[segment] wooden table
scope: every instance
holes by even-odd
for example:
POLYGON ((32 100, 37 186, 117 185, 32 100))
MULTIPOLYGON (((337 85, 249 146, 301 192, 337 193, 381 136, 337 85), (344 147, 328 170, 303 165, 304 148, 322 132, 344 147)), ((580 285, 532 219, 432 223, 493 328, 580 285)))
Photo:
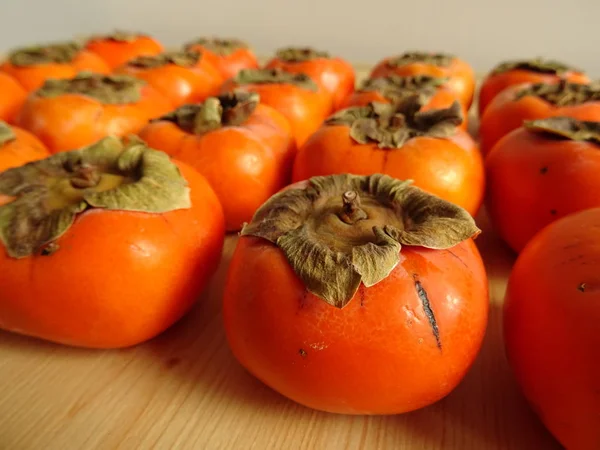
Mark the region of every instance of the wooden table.
POLYGON ((485 450, 489 449, 542 450, 560 449, 529 409, 516 387, 505 360, 501 332, 501 308, 506 279, 514 257, 490 230, 483 214, 478 222, 485 232, 477 241, 487 265, 491 290, 491 312, 486 339, 480 356, 463 383, 447 398, 428 408, 404 415, 376 417, 334 415, 309 410, 283 398, 247 374, 235 361, 226 344, 220 308, 223 281, 236 238, 228 237, 222 264, 211 285, 199 303, 186 318, 160 337, 138 347, 119 351, 94 351, 69 348, 0 332, 0 450, 175 449, 362 449, 485 450))

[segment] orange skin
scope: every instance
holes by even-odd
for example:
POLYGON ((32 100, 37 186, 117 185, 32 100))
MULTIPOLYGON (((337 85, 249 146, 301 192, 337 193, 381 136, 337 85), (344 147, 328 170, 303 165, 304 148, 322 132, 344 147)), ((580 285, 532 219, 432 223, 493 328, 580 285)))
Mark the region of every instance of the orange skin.
POLYGON ((486 159, 486 164, 488 187, 488 211, 499 234, 515 251, 520 252, 531 238, 540 230, 557 219, 577 211, 600 206, 600 154, 598 145, 592 143, 553 139, 535 134, 521 128, 514 131, 501 140, 486 159))
MULTIPOLYGON (((386 103, 389 104, 390 100, 377 91, 366 91, 358 90, 349 96, 344 102, 341 109, 357 106, 366 106, 372 102, 386 103)), ((421 108, 422 112, 435 109, 445 109, 450 107, 456 101, 461 101, 454 92, 446 87, 439 87, 428 103, 421 108)), ((463 121, 459 128, 466 131, 468 126, 468 110, 461 102, 461 106, 463 117, 463 121)))
POLYGON ((0 71, 6 73, 14 78, 24 87, 27 92, 32 92, 42 87, 46 80, 51 78, 56 79, 67 79, 75 77, 79 72, 86 71, 104 74, 109 74, 111 70, 103 59, 94 53, 85 50, 81 50, 70 63, 66 64, 57 63, 43 64, 28 66, 15 66, 8 60, 0 65, 0 71))
POLYGON ((23 87, 11 76, 0 71, 0 92, 2 92, 2 96, 0 98, 0 119, 9 123, 12 123, 20 110, 27 97, 27 93, 23 87))
POLYGON ((158 117, 173 109, 171 103, 149 85, 142 87, 142 98, 137 103, 120 105, 104 104, 93 98, 77 94, 67 94, 52 98, 42 97, 32 94, 25 103, 20 114, 17 119, 17 124, 31 132, 41 139, 52 153, 72 150, 91 144, 108 135, 124 136, 128 134, 139 132, 147 123, 150 119, 158 117))
POLYGON ((408 64, 398 67, 392 67, 387 64, 392 58, 386 58, 377 64, 370 74, 370 78, 382 77, 394 74, 402 76, 428 75, 441 78, 449 78, 447 85, 450 89, 454 91, 467 110, 470 106, 473 99, 475 88, 475 75, 473 70, 469 64, 458 58, 454 58, 448 67, 442 67, 430 64, 418 63, 408 64))
POLYGON ((294 165, 292 177, 294 181, 304 180, 316 176, 346 173, 361 175, 381 173, 400 179, 413 179, 415 185, 429 192, 464 208, 472 215, 476 214, 482 202, 484 194, 484 167, 480 153, 472 138, 464 131, 458 129, 455 135, 448 139, 421 137, 411 139, 398 149, 380 149, 377 143, 359 144, 349 136, 349 127, 341 125, 324 125, 299 149, 294 165))
POLYGON ((144 68, 127 65, 122 66, 115 70, 115 73, 126 74, 146 81, 172 103, 176 107, 189 103, 199 102, 210 96, 218 94, 223 79, 215 67, 202 56, 197 64, 191 67, 183 67, 171 64, 153 68, 144 68))
POLYGON ((141 35, 130 41, 119 41, 108 38, 96 38, 88 41, 85 48, 101 57, 112 70, 124 64, 128 61, 141 56, 151 56, 159 54, 164 51, 162 44, 152 37, 141 35))
POLYGON ((189 47, 189 49, 201 52, 206 61, 208 62, 220 72, 223 80, 226 80, 237 75, 238 72, 243 69, 259 68, 259 63, 253 51, 248 48, 240 48, 227 55, 221 55, 213 52, 198 44, 194 44, 189 47))
POLYGON ((178 163, 191 189, 192 208, 157 214, 119 211, 91 210, 79 215, 71 228, 56 241, 60 248, 49 256, 37 255, 20 259, 10 258, 0 243, 0 328, 69 345, 96 348, 115 348, 132 346, 156 336, 177 321, 195 302, 219 263, 224 236, 224 219, 218 199, 205 179, 191 168, 178 163))
POLYGON ((556 83, 563 79, 573 83, 587 84, 591 81, 584 73, 568 71, 559 76, 554 74, 542 73, 520 69, 516 69, 497 74, 490 74, 483 82, 480 88, 479 95, 479 115, 482 116, 486 108, 496 96, 506 88, 517 85, 527 83, 533 84, 538 83, 556 83))
POLYGON ((227 337, 234 355, 249 372, 278 392, 307 407, 330 412, 348 414, 398 414, 426 406, 449 394, 463 377, 474 360, 481 344, 487 323, 488 295, 484 266, 473 242, 468 240, 448 250, 434 251, 418 247, 402 247, 401 261, 387 278, 369 289, 363 285, 344 309, 335 308, 307 291, 278 248, 265 240, 252 237, 241 237, 232 260, 224 293, 224 320, 227 337), (442 352, 438 347, 430 325, 415 289, 415 275, 426 290, 439 327, 442 352))
POLYGON ((32 134, 15 126, 11 126, 15 139, 0 145, 0 173, 10 168, 19 167, 30 162, 47 158, 51 155, 39 139, 32 134))
POLYGON ((600 360, 598 356, 600 337, 597 330, 600 319, 600 281, 597 265, 600 255, 600 244, 597 233, 600 226, 600 210, 596 208, 577 213, 553 223, 534 237, 517 260, 510 278, 504 310, 504 334, 508 360, 524 394, 550 432, 569 450, 594 450, 600 448, 600 360))
POLYGON ((260 95, 261 103, 269 106, 280 112, 290 123, 298 148, 317 130, 328 116, 331 110, 331 100, 327 92, 320 88, 316 91, 301 88, 292 84, 280 83, 268 84, 264 83, 237 85, 233 80, 228 80, 223 86, 221 91, 224 93, 239 89, 243 92, 255 92, 260 95))
POLYGON ((243 223, 250 221, 256 209, 288 182, 295 153, 295 144, 289 122, 273 108, 260 104, 241 126, 227 126, 203 135, 195 135, 183 130, 174 123, 167 121, 160 121, 149 124, 141 131, 140 136, 151 147, 162 151, 179 160, 186 162, 204 176, 210 183, 220 200, 225 213, 227 231, 236 231, 242 228, 243 223))
POLYGON ((540 98, 533 96, 524 96, 519 101, 515 99, 516 93, 530 85, 526 84, 510 87, 506 89, 494 98, 487 108, 480 122, 479 135, 483 154, 487 155, 500 139, 512 131, 522 126, 523 121, 546 118, 556 116, 566 116, 588 121, 600 121, 600 102, 593 101, 571 106, 558 107, 540 98))
POLYGON ((321 85, 332 97, 333 104, 332 105, 333 110, 339 109, 349 95, 353 92, 355 85, 355 75, 354 68, 347 62, 340 58, 319 58, 307 61, 289 62, 275 58, 267 63, 266 68, 282 69, 291 73, 305 73, 313 80, 321 85))

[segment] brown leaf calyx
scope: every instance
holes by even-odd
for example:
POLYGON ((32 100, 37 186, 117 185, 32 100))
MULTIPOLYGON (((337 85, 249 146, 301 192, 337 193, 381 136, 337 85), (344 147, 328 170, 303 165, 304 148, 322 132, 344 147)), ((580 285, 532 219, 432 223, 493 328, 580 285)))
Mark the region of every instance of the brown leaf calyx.
POLYGON ((164 52, 157 55, 144 55, 133 59, 126 64, 130 66, 147 69, 162 67, 168 65, 174 65, 182 67, 195 67, 201 59, 202 55, 201 52, 197 50, 174 51, 172 52, 164 52))
POLYGON ((81 50, 81 46, 76 42, 64 42, 45 45, 26 47, 17 49, 9 54, 8 59, 14 66, 28 66, 46 64, 66 64, 71 63, 81 50))
POLYGON ((287 48, 282 48, 276 51, 276 55, 275 55, 277 59, 286 62, 304 62, 313 60, 318 59, 327 59, 332 58, 328 52, 324 51, 317 50, 309 47, 285 47, 287 48))
POLYGON ((544 135, 549 138, 566 140, 590 142, 600 146, 600 122, 592 121, 582 121, 569 117, 553 117, 551 118, 528 121, 524 122, 524 126, 528 131, 544 135))
POLYGON ((1 121, 0 122, 0 146, 2 146, 7 143, 15 140, 16 136, 11 126, 6 123, 7 122, 1 121))
POLYGON ((242 69, 233 79, 235 83, 239 85, 256 84, 289 84, 294 85, 306 90, 317 91, 319 86, 307 75, 303 73, 293 73, 280 69, 242 69))
POLYGON ((534 96, 544 100, 553 105, 559 107, 572 106, 594 101, 600 101, 600 83, 581 84, 569 82, 563 79, 556 83, 537 83, 524 88, 516 92, 515 97, 517 101, 527 96, 534 96))
POLYGON ((242 49, 247 49, 249 48, 248 44, 243 41, 238 39, 228 38, 227 39, 212 37, 202 37, 188 43, 183 47, 187 50, 193 50, 199 47, 207 50, 220 56, 226 56, 230 55, 236 51, 242 49))
POLYGON ((387 65, 390 67, 400 67, 412 64, 419 64, 417 63, 432 65, 442 67, 446 67, 450 65, 455 58, 455 56, 449 54, 443 53, 412 51, 391 58, 387 60, 387 65))
POLYGON ((581 71, 573 67, 558 61, 541 58, 537 58, 529 60, 519 60, 503 62, 495 67, 491 72, 492 76, 514 70, 521 70, 538 73, 556 75, 562 75, 567 72, 573 72, 582 73, 581 71))
POLYGON ((363 92, 376 92, 380 94, 391 102, 396 103, 416 94, 420 95, 422 103, 426 104, 436 92, 441 87, 449 80, 447 78, 435 77, 427 75, 405 76, 395 75, 368 79, 364 81, 360 89, 363 92))

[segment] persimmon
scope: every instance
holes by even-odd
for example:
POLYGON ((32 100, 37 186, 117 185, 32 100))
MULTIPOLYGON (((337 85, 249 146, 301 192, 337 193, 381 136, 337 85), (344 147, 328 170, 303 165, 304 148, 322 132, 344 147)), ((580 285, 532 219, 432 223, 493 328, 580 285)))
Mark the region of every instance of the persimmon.
POLYGON ((166 154, 148 147, 140 141, 108 137, 89 147, 59 154, 0 174, 0 196, 5 195, 0 207, 0 328, 68 345, 97 348, 112 348, 132 346, 155 336, 177 321, 195 302, 219 263, 224 236, 224 217, 219 202, 207 181, 195 171, 184 164, 172 162, 166 154))
POLYGON ((462 207, 474 215, 480 207, 484 193, 484 168, 481 156, 476 146, 467 133, 458 128, 462 120, 461 106, 456 101, 451 108, 425 111, 421 111, 421 99, 417 94, 397 104, 372 103, 367 106, 349 108, 332 115, 316 133, 298 151, 293 168, 293 180, 298 181, 317 176, 348 173, 363 175, 382 173, 401 179, 412 179, 418 187, 462 207))
POLYGON ((197 51, 187 51, 183 52, 167 52, 151 56, 142 56, 134 59, 116 69, 115 73, 131 75, 144 80, 164 96, 170 100, 173 105, 180 106, 186 103, 201 101, 210 96, 218 93, 223 80, 217 69, 203 57, 203 54, 197 51))
POLYGON ((296 402, 315 409, 344 414, 398 414, 426 406, 446 396, 461 380, 473 362, 480 347, 486 326, 488 309, 488 290, 484 266, 472 239, 479 231, 470 215, 461 208, 431 195, 405 182, 384 175, 358 176, 344 174, 313 179, 278 193, 259 209, 251 222, 243 229, 229 268, 223 303, 226 335, 234 355, 247 370, 270 387, 296 402))
POLYGON ((295 143, 288 120, 271 107, 261 104, 259 95, 255 93, 238 92, 208 98, 201 104, 186 105, 152 122, 141 131, 140 136, 152 147, 163 151, 175 158, 188 164, 207 178, 223 205, 228 232, 239 230, 245 222, 249 222, 257 208, 288 182, 295 153, 295 143))
POLYGON ((0 72, 0 91, 2 95, 0 98, 0 120, 3 120, 12 123, 20 110, 27 97, 27 93, 23 87, 12 77, 6 73, 0 72))
POLYGON ((600 206, 600 122, 588 122, 566 117, 551 118, 526 122, 523 127, 511 132, 496 145, 486 160, 488 187, 488 212, 501 237, 517 252, 521 251, 529 240, 544 227, 559 218, 578 211, 600 206))
POLYGON ((172 109, 171 103, 144 81, 130 76, 82 73, 72 79, 64 80, 48 80, 42 88, 30 95, 16 121, 18 125, 33 133, 40 138, 52 153, 71 150, 91 144, 108 135, 124 136, 130 133, 136 133, 147 124, 150 119, 161 116, 172 109))
POLYGON ((504 334, 508 361, 525 396, 549 431, 569 450, 594 450, 600 448, 600 359, 598 353, 600 338, 597 327, 600 320, 600 279, 598 271, 600 256, 600 241, 597 236, 600 225, 600 209, 594 208, 570 215, 551 224, 534 237, 519 256, 510 276, 504 308, 504 334))
POLYGON ((397 56, 385 58, 374 67, 370 75, 371 78, 375 78, 394 74, 403 76, 426 75, 437 77, 448 78, 447 86, 456 93, 464 106, 468 109, 472 102, 475 89, 475 77, 473 69, 469 64, 455 56, 442 53, 418 52, 407 52, 397 56))
MULTIPOLYGON (((385 77, 365 79, 360 88, 345 100, 343 107, 366 106, 372 102, 387 103, 397 103, 411 96, 418 95, 422 96, 423 111, 446 108, 451 107, 454 102, 460 100, 454 91, 445 86, 447 78, 438 78, 427 75, 406 76, 390 75, 385 77)), ((467 130, 467 120, 468 110, 461 103, 463 118, 460 128, 467 130)))
POLYGON ((159 41, 152 37, 144 34, 119 31, 111 34, 94 36, 86 42, 85 48, 101 57, 112 70, 135 58, 143 56, 152 56, 164 52, 163 46, 159 41))
POLYGON ((185 45, 185 50, 200 51, 205 59, 211 63, 221 74, 224 80, 234 77, 241 69, 250 69, 259 67, 258 61, 252 49, 243 41, 236 39, 231 39, 209 38, 199 38, 185 45))
POLYGON ((261 103, 270 106, 278 111, 289 120, 298 147, 302 145, 311 134, 316 131, 329 114, 331 110, 331 100, 330 95, 307 75, 301 73, 295 74, 279 69, 244 69, 239 72, 237 76, 225 82, 222 88, 223 93, 239 90, 249 92, 255 92, 260 95, 261 103))
POLYGON ((487 108, 481 119, 479 133, 482 151, 486 156, 496 143, 504 136, 513 130, 522 126, 523 122, 529 120, 542 119, 555 116, 567 116, 586 121, 600 121, 600 84, 581 84, 562 81, 558 83, 540 83, 519 85, 507 88, 494 98, 487 108))
POLYGON ((339 109, 346 98, 353 92, 355 85, 355 71, 351 64, 339 57, 333 57, 328 52, 320 51, 310 48, 303 48, 287 47, 277 51, 275 57, 266 64, 265 68, 282 69, 291 73, 303 73, 307 75, 316 82, 320 84, 332 97, 332 108, 335 110, 339 109))
POLYGON ((101 57, 82 48, 78 43, 71 42, 53 44, 20 48, 9 53, 8 57, 0 66, 0 71, 8 74, 14 78, 29 92, 39 89, 49 79, 67 79, 72 78, 80 72, 85 71, 103 74, 108 74, 111 70, 101 57))
POLYGON ((480 88, 478 105, 479 109, 479 115, 481 116, 489 104, 500 92, 509 87, 526 83, 556 83, 563 79, 573 83, 589 83, 590 80, 587 75, 580 70, 558 61, 537 58, 532 60, 520 60, 503 62, 495 67, 487 76, 482 83, 480 88))

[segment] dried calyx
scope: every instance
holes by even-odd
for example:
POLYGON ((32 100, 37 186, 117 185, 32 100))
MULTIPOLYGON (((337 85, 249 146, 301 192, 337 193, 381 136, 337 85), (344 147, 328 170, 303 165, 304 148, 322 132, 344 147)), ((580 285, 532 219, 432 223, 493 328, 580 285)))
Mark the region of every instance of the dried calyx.
POLYGON ((187 183, 176 166, 166 154, 147 147, 141 140, 134 138, 127 140, 112 137, 108 137, 91 146, 75 151, 58 153, 44 160, 38 161, 0 173, 0 194, 14 199, 0 207, 0 239, 10 257, 21 258, 37 254, 65 233, 72 225, 77 215, 94 208, 152 213, 162 213, 178 209, 190 208, 191 204, 187 183))
POLYGON ((308 47, 304 48, 288 47, 277 50, 276 54, 276 58, 282 61, 289 62, 303 62, 312 60, 317 59, 329 59, 331 55, 327 52, 323 51, 319 51, 308 47))
POLYGON ((105 104, 126 104, 138 102, 142 96, 142 88, 146 85, 145 81, 126 75, 105 75, 86 72, 82 72, 72 79, 50 79, 46 81, 42 87, 35 92, 37 96, 50 98, 70 94, 78 94, 87 96, 95 99, 105 104))
POLYGON ((257 93, 236 91, 236 92, 224 94, 216 97, 209 97, 202 103, 185 105, 170 113, 156 120, 157 121, 169 121, 174 123, 186 132, 201 135, 218 129, 227 126, 237 126, 243 124, 253 112, 261 100, 257 93))
POLYGON ((113 32, 113 33, 96 37, 95 39, 109 40, 117 42, 132 42, 141 37, 147 36, 141 33, 122 31, 124 30, 117 30, 113 32))
POLYGON ((1 146, 16 139, 16 136, 13 130, 6 122, 0 121, 0 146, 1 146))
POLYGON ((231 39, 209 38, 203 37, 190 42, 185 45, 185 50, 192 50, 198 46, 210 51, 218 55, 225 56, 229 55, 240 49, 249 49, 248 45, 243 41, 236 39, 231 39))
POLYGON ((243 69, 235 76, 234 81, 237 85, 254 84, 291 84, 307 90, 317 91, 318 87, 314 81, 307 75, 303 73, 292 73, 279 69, 243 69))
POLYGON ((534 96, 542 99, 556 106, 571 106, 593 101, 600 101, 600 83, 584 84, 572 83, 562 80, 557 83, 537 83, 518 91, 515 96, 516 101, 526 96, 534 96))
POLYGON ((462 110, 459 102, 454 102, 450 108, 425 111, 420 111, 423 104, 419 95, 413 95, 396 104, 371 103, 367 106, 348 108, 333 115, 325 121, 325 125, 344 125, 350 127, 350 136, 359 144, 377 143, 380 148, 389 149, 401 148, 409 139, 422 136, 445 138, 453 135, 463 120, 462 110))
POLYGON ((161 67, 167 65, 175 65, 183 67, 192 67, 198 64, 201 59, 201 52, 197 50, 184 50, 186 51, 174 52, 166 52, 156 55, 145 55, 137 57, 127 63, 127 65, 147 69, 161 67))
POLYGON ((40 46, 35 46, 17 49, 10 54, 8 58, 11 63, 16 66, 25 66, 45 64, 66 64, 71 63, 81 50, 81 46, 75 42, 66 42, 40 46))
POLYGON ((441 53, 413 52, 407 52, 403 54, 392 58, 387 61, 387 65, 391 67, 399 67, 411 64, 419 63, 445 67, 450 65, 455 57, 449 54, 441 53))
POLYGON ((387 99, 394 103, 416 94, 420 95, 423 103, 427 103, 440 87, 444 85, 449 79, 425 75, 408 76, 390 75, 390 76, 368 79, 364 81, 360 89, 361 91, 370 92, 377 92, 387 99))
POLYGON ((591 142, 600 146, 600 122, 590 121, 582 121, 569 117, 553 117, 551 118, 528 121, 524 121, 524 126, 528 131, 545 135, 546 137, 558 139, 591 142))
POLYGON ((521 70, 546 74, 561 75, 567 72, 580 72, 579 70, 558 61, 557 61, 538 58, 530 60, 508 61, 500 64, 492 70, 491 74, 494 75, 514 70, 521 70))
POLYGON ((402 181, 380 174, 361 176, 346 174, 311 178, 306 188, 285 190, 275 195, 258 210, 250 223, 243 228, 241 236, 254 236, 268 240, 279 247, 285 255, 293 269, 309 291, 333 306, 342 308, 351 300, 362 282, 367 288, 385 279, 399 262, 402 245, 441 249, 449 248, 480 233, 471 216, 463 209, 412 186, 410 181, 402 181))

